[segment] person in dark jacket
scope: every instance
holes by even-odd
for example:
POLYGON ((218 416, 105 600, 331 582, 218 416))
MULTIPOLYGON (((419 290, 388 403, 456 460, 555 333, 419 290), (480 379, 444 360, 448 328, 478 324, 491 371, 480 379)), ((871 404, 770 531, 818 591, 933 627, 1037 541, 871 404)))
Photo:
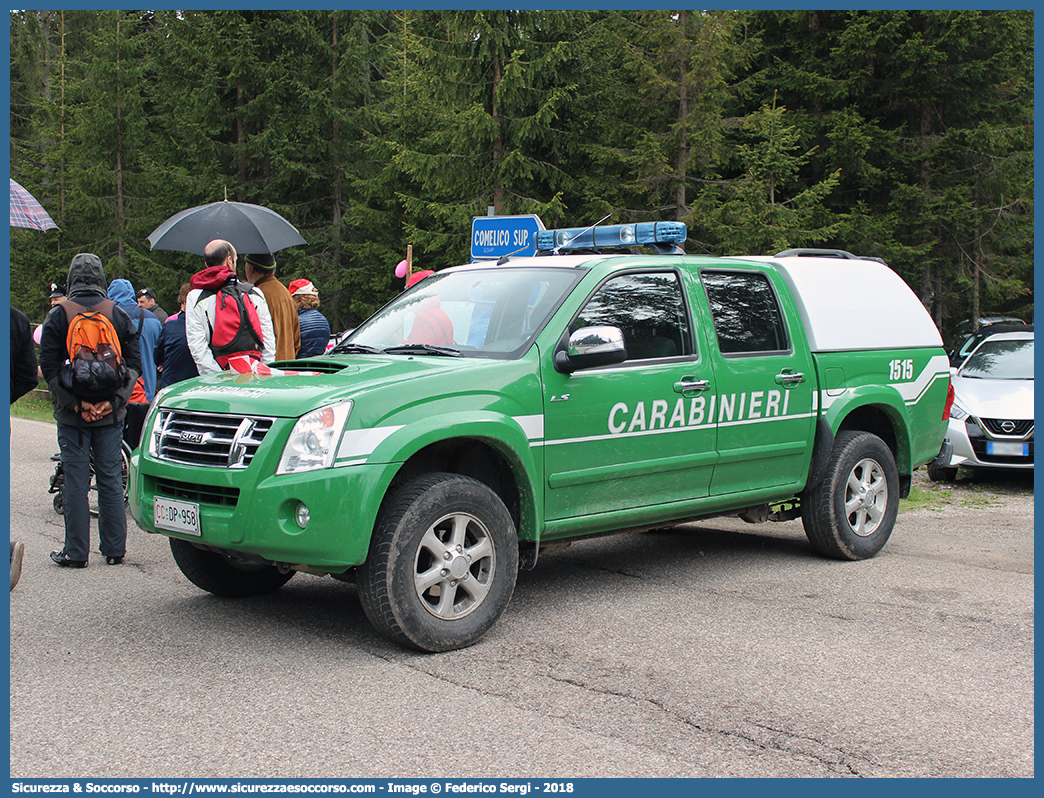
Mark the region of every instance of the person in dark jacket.
POLYGON ((191 288, 189 283, 182 285, 179 294, 179 312, 172 316, 165 322, 155 348, 155 362, 162 367, 160 374, 160 387, 164 388, 186 379, 199 376, 199 372, 187 343, 185 311, 186 300, 191 288))
POLYGON ((165 310, 157 304, 155 292, 150 288, 145 287, 139 290, 137 294, 137 304, 142 308, 153 313, 162 324, 166 322, 169 317, 165 310))
POLYGON ((60 566, 78 568, 87 567, 90 542, 90 517, 88 507, 88 492, 92 463, 98 490, 100 551, 109 565, 121 564, 125 555, 127 527, 122 474, 122 443, 127 404, 141 371, 137 327, 128 314, 118 306, 107 301, 105 276, 100 258, 94 254, 80 253, 72 258, 67 281, 68 299, 52 308, 45 320, 41 334, 40 365, 51 393, 65 478, 64 501, 65 544, 63 550, 51 552, 51 559, 60 566), (110 398, 90 401, 74 394, 60 380, 62 365, 69 357, 66 342, 70 318, 76 311, 65 306, 70 302, 91 309, 96 308, 110 317, 117 335, 126 371, 124 383, 110 398))
MULTIPOLYGON (((11 380, 10 385, 10 401, 11 405, 38 385, 38 370, 36 352, 29 320, 21 311, 11 306, 10 365, 11 380)), ((24 549, 24 542, 10 540, 10 579, 11 591, 20 579, 24 549)))
POLYGON ((330 325, 326 318, 317 310, 319 303, 318 291, 310 280, 299 279, 291 282, 288 289, 297 305, 301 339, 301 345, 297 355, 298 359, 324 354, 330 338, 330 325))
POLYGON ((29 320, 21 311, 11 306, 10 369, 11 380, 10 385, 10 404, 38 386, 38 370, 36 352, 29 320))

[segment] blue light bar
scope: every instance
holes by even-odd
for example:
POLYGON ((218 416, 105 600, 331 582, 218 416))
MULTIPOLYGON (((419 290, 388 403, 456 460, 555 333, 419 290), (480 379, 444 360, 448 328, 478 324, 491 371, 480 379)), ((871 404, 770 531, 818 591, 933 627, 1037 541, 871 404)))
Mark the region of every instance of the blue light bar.
POLYGON ((589 227, 585 228, 568 228, 536 232, 536 251, 583 249, 604 249, 630 247, 655 244, 679 244, 685 241, 687 236, 687 226, 680 222, 665 221, 589 227))

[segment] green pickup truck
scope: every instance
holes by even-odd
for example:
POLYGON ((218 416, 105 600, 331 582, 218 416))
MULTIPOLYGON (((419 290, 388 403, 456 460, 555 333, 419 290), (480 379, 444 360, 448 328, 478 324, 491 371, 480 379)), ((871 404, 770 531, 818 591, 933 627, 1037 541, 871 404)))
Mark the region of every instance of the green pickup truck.
POLYGON ((439 271, 398 296, 322 358, 270 364, 272 373, 221 373, 179 383, 156 396, 130 464, 129 504, 140 528, 168 536, 175 561, 190 582, 219 596, 249 596, 275 591, 299 572, 356 582, 364 613, 382 636, 427 652, 473 645, 498 620, 510 600, 519 568, 535 568, 540 551, 583 536, 655 528, 732 513, 752 522, 800 518, 813 549, 828 557, 856 560, 875 556, 890 536, 914 469, 940 455, 951 398, 947 357, 933 321, 902 279, 881 262, 798 251, 773 257, 718 258, 683 255, 684 224, 653 223, 539 233, 538 256, 460 265, 439 271), (656 254, 621 253, 605 240, 652 248, 656 254))

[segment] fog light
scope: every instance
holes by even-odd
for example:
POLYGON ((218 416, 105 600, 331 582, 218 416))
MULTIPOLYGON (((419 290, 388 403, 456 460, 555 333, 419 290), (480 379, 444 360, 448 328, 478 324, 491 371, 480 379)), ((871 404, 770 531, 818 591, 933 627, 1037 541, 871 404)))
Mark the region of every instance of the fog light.
POLYGON ((309 523, 310 517, 310 512, 307 506, 303 503, 299 503, 298 507, 297 507, 295 520, 300 528, 305 529, 309 523))

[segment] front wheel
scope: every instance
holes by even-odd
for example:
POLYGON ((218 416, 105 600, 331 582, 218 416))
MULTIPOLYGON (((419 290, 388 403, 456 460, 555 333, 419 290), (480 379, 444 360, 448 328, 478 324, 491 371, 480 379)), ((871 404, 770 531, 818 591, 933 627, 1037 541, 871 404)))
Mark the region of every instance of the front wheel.
POLYGON ((404 485, 387 499, 380 512, 366 562, 357 568, 359 597, 366 616, 380 634, 400 644, 431 653, 467 647, 480 639, 504 612, 512 594, 518 571, 518 544, 513 521, 501 499, 488 486, 471 478, 450 474, 429 474, 404 485))
POLYGON ((201 549, 186 541, 170 537, 170 547, 176 563, 184 575, 194 584, 201 589, 222 597, 240 598, 268 594, 280 588, 295 575, 295 571, 281 572, 274 566, 250 566, 239 563, 221 554, 201 549))
POLYGON ((878 553, 891 535, 897 515, 899 496, 898 472, 892 453, 880 438, 870 433, 857 431, 844 431, 836 436, 825 478, 805 495, 802 519, 806 534, 813 547, 824 556, 840 559, 858 560, 872 557, 878 553))

